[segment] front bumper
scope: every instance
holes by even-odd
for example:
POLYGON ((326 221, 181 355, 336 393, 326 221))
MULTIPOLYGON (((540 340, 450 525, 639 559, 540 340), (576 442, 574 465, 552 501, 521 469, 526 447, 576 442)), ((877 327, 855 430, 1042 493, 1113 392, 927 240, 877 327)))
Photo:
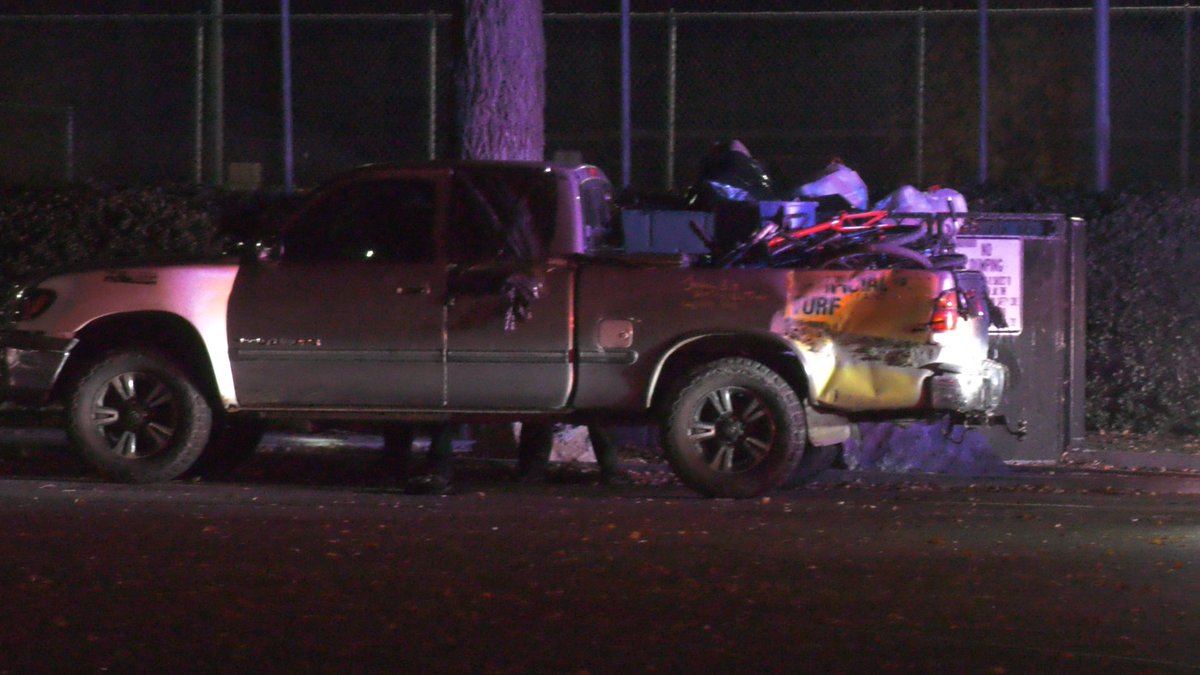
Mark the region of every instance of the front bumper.
POLYGON ((78 341, 70 338, 56 338, 34 333, 19 331, 7 331, 0 334, 0 400, 26 405, 36 405, 45 403, 60 374, 70 351, 78 341))
POLYGON ((966 413, 990 414, 996 411, 1002 403, 1007 383, 1007 367, 1000 363, 992 360, 986 360, 979 372, 969 373, 941 373, 929 378, 930 406, 935 409, 966 413))

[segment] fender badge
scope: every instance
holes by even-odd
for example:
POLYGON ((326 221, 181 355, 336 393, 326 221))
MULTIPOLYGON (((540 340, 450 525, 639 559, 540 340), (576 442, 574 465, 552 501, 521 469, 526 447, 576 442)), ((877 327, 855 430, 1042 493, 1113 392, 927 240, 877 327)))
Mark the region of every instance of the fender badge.
POLYGON ((278 338, 248 337, 241 337, 237 339, 240 345, 253 346, 266 346, 273 347, 282 345, 304 347, 321 347, 322 343, 320 338, 300 338, 292 339, 278 338))

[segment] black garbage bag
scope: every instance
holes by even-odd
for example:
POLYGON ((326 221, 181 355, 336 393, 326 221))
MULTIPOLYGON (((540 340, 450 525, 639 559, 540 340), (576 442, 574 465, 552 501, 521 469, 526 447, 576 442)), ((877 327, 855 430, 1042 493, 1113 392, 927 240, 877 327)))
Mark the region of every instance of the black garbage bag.
POLYGON ((688 191, 687 202, 690 209, 712 211, 720 203, 734 201, 762 201, 779 200, 779 195, 774 182, 762 164, 752 157, 744 144, 737 140, 717 142, 702 161, 697 180, 688 191))

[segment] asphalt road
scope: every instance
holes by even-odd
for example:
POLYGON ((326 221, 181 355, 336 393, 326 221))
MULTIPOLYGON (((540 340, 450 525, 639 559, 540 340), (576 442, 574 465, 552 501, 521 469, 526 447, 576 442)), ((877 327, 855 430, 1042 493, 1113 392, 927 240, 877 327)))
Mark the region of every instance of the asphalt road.
POLYGON ((0 451, 0 518, 5 524, 0 553, 0 672, 735 672, 1192 672, 1200 669, 1200 495, 1154 493, 1154 481, 1134 484, 1045 480, 963 485, 916 479, 837 482, 785 491, 753 501, 704 500, 669 482, 607 488, 568 478, 546 485, 516 485, 495 464, 464 465, 458 494, 442 497, 404 495, 380 454, 370 448, 263 453, 229 482, 126 486, 93 481, 64 451, 27 448, 0 451))

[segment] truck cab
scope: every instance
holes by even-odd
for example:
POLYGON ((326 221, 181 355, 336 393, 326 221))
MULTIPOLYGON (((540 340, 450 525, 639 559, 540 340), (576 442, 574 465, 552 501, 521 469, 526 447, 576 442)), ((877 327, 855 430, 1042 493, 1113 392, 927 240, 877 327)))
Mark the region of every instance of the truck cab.
POLYGON ((304 408, 323 413, 363 407, 387 411, 422 409, 561 409, 568 406, 573 378, 570 365, 573 268, 566 257, 587 250, 589 238, 602 237, 611 193, 608 182, 595 168, 483 162, 412 166, 396 165, 363 168, 327 184, 284 226, 279 254, 241 268, 229 304, 229 345, 238 409, 263 411, 304 408), (536 293, 537 310, 526 309, 518 331, 511 314, 522 293, 536 293))

